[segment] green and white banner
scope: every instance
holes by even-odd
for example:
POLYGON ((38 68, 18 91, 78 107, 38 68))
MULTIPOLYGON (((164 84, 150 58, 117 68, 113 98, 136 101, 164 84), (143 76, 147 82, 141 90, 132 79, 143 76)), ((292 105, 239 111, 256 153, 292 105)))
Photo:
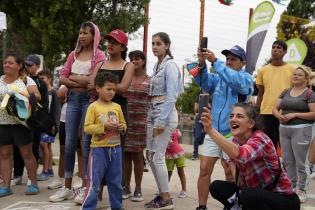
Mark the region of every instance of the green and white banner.
POLYGON ((286 63, 297 64, 302 64, 307 54, 308 49, 304 41, 300 39, 296 38, 294 38, 287 41, 286 40, 287 46, 288 46, 286 55, 284 57, 284 61, 288 62, 286 63))
POLYGON ((275 12, 275 9, 272 3, 268 1, 264 1, 259 4, 255 9, 250 19, 249 26, 249 31, 246 49, 246 54, 247 58, 246 69, 247 72, 252 73, 255 69, 258 57, 265 38, 266 34, 275 12))

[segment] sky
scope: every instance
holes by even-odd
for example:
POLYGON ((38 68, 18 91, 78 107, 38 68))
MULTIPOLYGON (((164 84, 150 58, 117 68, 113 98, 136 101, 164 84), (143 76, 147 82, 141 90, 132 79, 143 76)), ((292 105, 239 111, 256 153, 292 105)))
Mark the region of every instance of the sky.
MULTIPOLYGON (((152 35, 161 31, 168 33, 171 40, 171 50, 176 62, 180 67, 185 64, 189 60, 194 60, 199 40, 200 0, 151 0, 149 10, 149 15, 150 21, 149 26, 148 39, 147 70, 149 75, 151 75, 154 64, 157 60, 153 55, 151 45, 152 39, 152 35)), ((263 0, 234 0, 232 6, 226 6, 219 3, 218 0, 205 0, 205 21, 204 36, 208 36, 208 48, 215 53, 217 57, 224 59, 224 56, 220 54, 223 49, 229 49, 235 45, 239 45, 246 49, 246 44, 248 31, 249 13, 249 8, 254 8, 263 0)), ((258 69, 270 56, 271 46, 276 37, 276 26, 282 13, 286 9, 285 5, 274 4, 276 12, 271 23, 257 63, 258 69)), ((129 46, 128 44, 129 51, 138 49, 143 50, 143 28, 141 28, 135 33, 130 35, 129 46)), ((290 0, 282 2, 287 5, 290 0)))

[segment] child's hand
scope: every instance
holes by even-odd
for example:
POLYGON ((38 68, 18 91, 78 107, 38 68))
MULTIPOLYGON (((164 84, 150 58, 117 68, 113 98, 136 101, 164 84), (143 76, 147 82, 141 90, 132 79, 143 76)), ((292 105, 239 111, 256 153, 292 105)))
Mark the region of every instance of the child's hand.
POLYGON ((116 124, 118 123, 110 122, 104 122, 104 126, 105 130, 116 130, 118 125, 116 124))
POLYGON ((124 125, 122 124, 118 124, 117 129, 121 132, 125 131, 124 130, 124 125))

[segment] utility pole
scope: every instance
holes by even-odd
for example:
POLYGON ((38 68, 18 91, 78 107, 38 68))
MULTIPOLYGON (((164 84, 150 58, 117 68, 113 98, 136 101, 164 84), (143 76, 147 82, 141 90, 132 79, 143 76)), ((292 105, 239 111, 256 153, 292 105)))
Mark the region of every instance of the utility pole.
POLYGON ((200 44, 202 37, 203 39, 204 33, 204 14, 205 4, 205 0, 200 0, 200 24, 199 38, 199 42, 200 44))
POLYGON ((145 24, 144 25, 143 41, 143 51, 146 57, 147 55, 147 46, 148 34, 148 30, 149 14, 149 2, 146 6, 145 4, 144 10, 145 14, 144 14, 147 20, 145 24))

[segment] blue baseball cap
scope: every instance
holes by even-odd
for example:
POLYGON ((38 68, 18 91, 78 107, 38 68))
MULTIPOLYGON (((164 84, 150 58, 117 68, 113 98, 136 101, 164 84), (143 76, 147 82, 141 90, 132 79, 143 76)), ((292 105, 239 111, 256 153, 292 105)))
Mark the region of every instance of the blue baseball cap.
POLYGON ((246 55, 245 50, 241 47, 237 45, 235 45, 235 46, 228 50, 228 49, 223 50, 221 53, 226 56, 229 54, 231 54, 235 55, 241 59, 242 61, 246 61, 246 55))
POLYGON ((35 65, 33 64, 40 65, 40 61, 41 62, 39 57, 38 56, 34 54, 30 54, 30 56, 29 54, 25 60, 25 63, 29 65, 35 65))

